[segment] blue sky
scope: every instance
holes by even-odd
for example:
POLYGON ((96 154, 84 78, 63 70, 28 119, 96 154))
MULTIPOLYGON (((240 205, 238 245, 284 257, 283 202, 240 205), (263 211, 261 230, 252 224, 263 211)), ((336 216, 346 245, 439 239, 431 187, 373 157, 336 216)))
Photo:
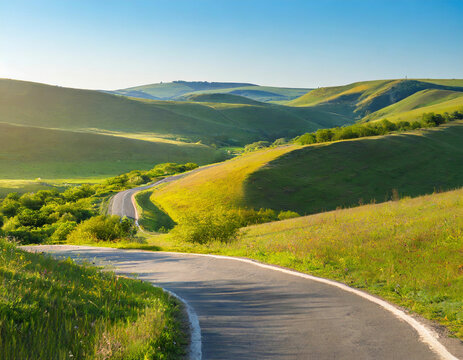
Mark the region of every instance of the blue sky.
POLYGON ((251 82, 266 85, 305 87, 336 85, 362 80, 406 77, 463 78, 463 0, 452 1, 442 0, 281 0, 277 1, 267 0, 69 0, 14 1, 0 0, 0 77, 20 79, 73 87, 96 89, 112 89, 163 81, 192 80, 251 82))

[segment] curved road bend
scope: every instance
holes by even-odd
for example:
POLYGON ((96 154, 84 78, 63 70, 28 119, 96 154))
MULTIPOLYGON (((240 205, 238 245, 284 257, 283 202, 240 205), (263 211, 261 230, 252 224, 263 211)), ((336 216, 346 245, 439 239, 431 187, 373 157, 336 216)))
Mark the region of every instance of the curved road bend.
MULTIPOLYGON (((439 356, 420 340, 418 333, 409 325, 381 307, 359 296, 330 285, 231 259, 179 253, 169 253, 76 246, 25 246, 28 251, 50 252, 54 256, 87 259, 99 265, 110 265, 115 272, 132 275, 173 292, 187 301, 197 314, 202 331, 202 359, 315 359, 346 359, 404 360, 457 359, 450 356, 445 357, 439 356)), ((461 343, 452 343, 452 351, 461 350, 461 343)))
POLYGON ((203 170, 210 167, 216 166, 216 163, 211 165, 205 166, 194 170, 165 178, 152 184, 123 191, 118 193, 112 197, 108 209, 108 213, 112 215, 117 215, 121 217, 125 216, 133 219, 138 220, 138 215, 136 211, 135 207, 132 201, 133 197, 137 192, 151 188, 163 183, 169 182, 183 177, 203 170))

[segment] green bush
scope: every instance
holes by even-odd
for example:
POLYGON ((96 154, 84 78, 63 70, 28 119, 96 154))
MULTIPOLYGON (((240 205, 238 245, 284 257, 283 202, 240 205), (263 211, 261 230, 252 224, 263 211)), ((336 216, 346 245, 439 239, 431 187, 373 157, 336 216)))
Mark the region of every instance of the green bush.
POLYGON ((179 224, 175 226, 171 233, 172 236, 179 240, 189 242, 202 244, 214 241, 228 242, 236 238, 241 224, 240 219, 235 212, 219 211, 199 214, 190 214, 186 215, 180 219, 179 224))
POLYGON ((293 218, 301 216, 297 212, 291 211, 287 210, 289 211, 280 211, 280 213, 278 215, 278 219, 280 220, 284 220, 293 218))
POLYGON ((127 238, 131 238, 137 233, 137 228, 133 221, 127 218, 122 219, 116 215, 110 216, 100 215, 91 218, 79 224, 67 237, 69 241, 77 243, 88 242, 113 241, 127 238))
POLYGON ((407 131, 422 128, 435 127, 447 122, 463 119, 463 109, 460 111, 456 111, 451 114, 445 113, 444 114, 424 113, 421 120, 410 123, 406 121, 401 121, 394 123, 386 119, 374 122, 362 124, 358 124, 330 129, 320 129, 313 133, 306 133, 293 139, 292 142, 297 144, 304 145, 348 139, 358 138, 371 136, 384 135, 396 131, 407 131))
MULTIPOLYGON (((100 184, 72 186, 60 193, 56 189, 44 190, 20 195, 16 193, 10 193, 2 201, 0 198, 0 216, 3 221, 0 227, 5 237, 13 238, 22 243, 29 243, 51 241, 61 242, 76 229, 79 224, 98 214, 96 209, 101 208, 101 202, 107 200, 110 194, 123 190, 157 179, 161 176, 169 175, 194 169, 199 166, 194 163, 179 164, 173 163, 167 163, 157 165, 149 171, 140 171, 136 170, 111 178, 100 184)), ((110 232, 96 231, 97 224, 101 223, 101 219, 94 222, 95 230, 86 232, 87 240, 92 239, 98 241, 112 239, 116 237, 130 237, 134 229, 129 220, 115 221, 109 225, 113 226, 110 232)))

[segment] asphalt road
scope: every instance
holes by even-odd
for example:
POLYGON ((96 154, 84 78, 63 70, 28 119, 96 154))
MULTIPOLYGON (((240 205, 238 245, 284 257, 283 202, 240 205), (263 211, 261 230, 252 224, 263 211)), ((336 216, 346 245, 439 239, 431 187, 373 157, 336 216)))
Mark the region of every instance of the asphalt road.
POLYGON ((25 248, 34 251, 51 252, 54 256, 87 259, 101 265, 109 266, 118 273, 132 275, 173 292, 187 301, 197 314, 202 332, 202 359, 356 359, 393 359, 422 360, 443 358, 434 353, 421 339, 415 329, 380 306, 357 295, 333 286, 282 272, 231 259, 186 254, 123 250, 104 248, 50 245, 25 248))
POLYGON ((144 190, 154 187, 163 183, 170 182, 203 170, 217 165, 218 164, 214 164, 202 167, 201 167, 185 173, 183 173, 165 178, 152 184, 135 188, 119 192, 111 198, 108 210, 108 214, 113 215, 117 215, 121 217, 125 216, 138 221, 138 215, 135 207, 132 200, 134 195, 138 192, 144 190))

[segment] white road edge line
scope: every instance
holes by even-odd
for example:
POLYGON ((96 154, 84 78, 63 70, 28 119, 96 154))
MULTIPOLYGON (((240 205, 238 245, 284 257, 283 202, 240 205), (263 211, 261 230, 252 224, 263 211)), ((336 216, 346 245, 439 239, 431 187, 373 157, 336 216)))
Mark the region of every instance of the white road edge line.
MULTIPOLYGON (((219 255, 189 253, 167 252, 160 252, 157 253, 167 253, 179 255, 189 255, 209 257, 220 259, 228 259, 247 263, 264 268, 273 270, 311 280, 315 281, 336 287, 359 296, 371 302, 375 303, 391 313, 399 319, 409 324, 420 335, 420 340, 424 343, 443 360, 460 360, 450 353, 444 345, 437 340, 438 336, 437 334, 426 326, 403 311, 389 303, 360 290, 352 288, 342 283, 327 279, 318 277, 279 267, 258 262, 250 259, 219 255)), ((144 250, 127 250, 130 251, 142 251, 144 250)))
POLYGON ((192 306, 184 299, 173 292, 169 290, 163 288, 164 291, 168 293, 172 296, 176 298, 184 304, 188 317, 189 324, 190 330, 190 341, 189 352, 188 356, 190 360, 202 360, 202 352, 201 331, 198 317, 192 306))

